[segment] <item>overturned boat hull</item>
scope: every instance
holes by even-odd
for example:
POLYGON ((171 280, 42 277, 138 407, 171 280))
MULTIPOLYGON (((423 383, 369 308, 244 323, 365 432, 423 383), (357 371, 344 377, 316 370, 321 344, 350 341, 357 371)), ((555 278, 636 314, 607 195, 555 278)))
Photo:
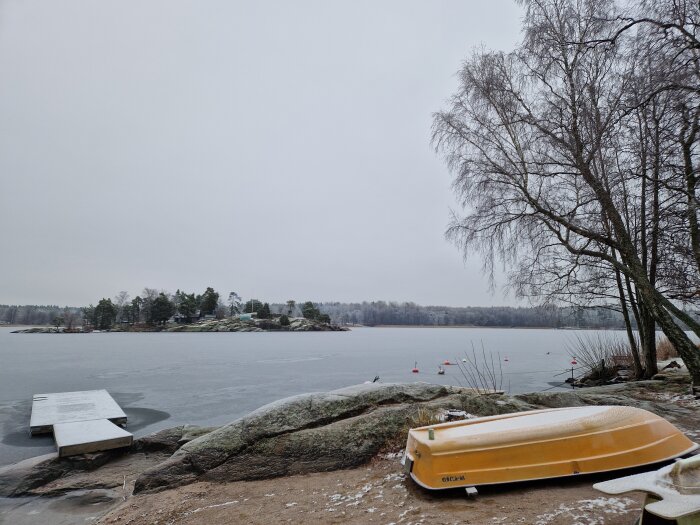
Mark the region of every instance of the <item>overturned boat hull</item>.
POLYGON ((408 436, 405 459, 405 467, 415 482, 428 489, 442 489, 524 481, 617 470, 661 462, 690 453, 699 447, 666 420, 643 409, 620 406, 591 406, 540 410, 480 418, 411 429, 408 436))

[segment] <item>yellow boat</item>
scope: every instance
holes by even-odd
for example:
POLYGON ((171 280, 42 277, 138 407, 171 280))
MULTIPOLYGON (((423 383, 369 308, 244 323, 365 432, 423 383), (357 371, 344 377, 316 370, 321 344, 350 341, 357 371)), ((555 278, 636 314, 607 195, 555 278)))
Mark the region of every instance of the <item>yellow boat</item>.
POLYGON ((667 420, 645 410, 623 406, 588 406, 567 408, 538 410, 465 420, 412 429, 409 431, 404 462, 405 468, 415 482, 427 489, 443 489, 468 486, 468 492, 472 492, 474 486, 559 477, 616 470, 656 463, 682 456, 699 448, 667 420))

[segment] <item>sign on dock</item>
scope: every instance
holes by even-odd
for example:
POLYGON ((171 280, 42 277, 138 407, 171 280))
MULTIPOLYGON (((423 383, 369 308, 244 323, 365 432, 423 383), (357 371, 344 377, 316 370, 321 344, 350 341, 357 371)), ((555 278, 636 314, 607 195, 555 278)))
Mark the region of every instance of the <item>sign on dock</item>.
POLYGON ((53 432, 60 457, 99 451, 128 446, 133 442, 133 435, 118 426, 126 424, 127 416, 106 390, 87 391, 41 394, 34 395, 30 423, 30 433, 33 435, 53 432))

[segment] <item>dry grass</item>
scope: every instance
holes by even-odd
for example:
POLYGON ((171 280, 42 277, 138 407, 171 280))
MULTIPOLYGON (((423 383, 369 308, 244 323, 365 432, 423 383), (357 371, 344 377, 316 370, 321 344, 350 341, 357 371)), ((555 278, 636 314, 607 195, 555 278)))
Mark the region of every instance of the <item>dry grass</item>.
POLYGON ((672 343, 666 337, 662 337, 657 343, 657 360, 665 360, 679 357, 678 352, 672 343))
POLYGON ((615 358, 622 356, 631 356, 629 343, 611 335, 598 333, 596 334, 577 335, 567 343, 567 349, 570 355, 576 359, 582 369, 584 375, 592 379, 609 379, 615 375, 615 358))
POLYGON ((412 428, 435 425, 443 422, 441 417, 441 413, 439 409, 429 409, 424 407, 420 407, 415 414, 407 419, 404 427, 391 439, 387 440, 386 444, 382 448, 382 452, 394 452, 405 448, 408 435, 408 431, 412 428))
POLYGON ((442 420, 439 411, 432 410, 424 408, 419 408, 418 412, 411 418, 409 420, 409 428, 423 427, 437 424, 442 422, 442 420))

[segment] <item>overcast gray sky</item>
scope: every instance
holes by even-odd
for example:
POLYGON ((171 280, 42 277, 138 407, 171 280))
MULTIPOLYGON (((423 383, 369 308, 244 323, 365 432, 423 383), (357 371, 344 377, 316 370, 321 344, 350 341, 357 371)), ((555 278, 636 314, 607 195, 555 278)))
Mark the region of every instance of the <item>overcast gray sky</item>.
POLYGON ((477 257, 464 264, 459 252, 442 237, 453 203, 448 172, 428 144, 431 113, 441 108, 456 85, 454 74, 474 46, 511 49, 519 38, 520 8, 511 0, 180 1, 0 0, 0 215, 2 250, 0 258, 0 303, 87 304, 126 289, 133 297, 145 286, 201 292, 209 284, 224 294, 232 290, 265 300, 411 300, 422 304, 481 305, 513 303, 499 291, 491 296, 477 257))

